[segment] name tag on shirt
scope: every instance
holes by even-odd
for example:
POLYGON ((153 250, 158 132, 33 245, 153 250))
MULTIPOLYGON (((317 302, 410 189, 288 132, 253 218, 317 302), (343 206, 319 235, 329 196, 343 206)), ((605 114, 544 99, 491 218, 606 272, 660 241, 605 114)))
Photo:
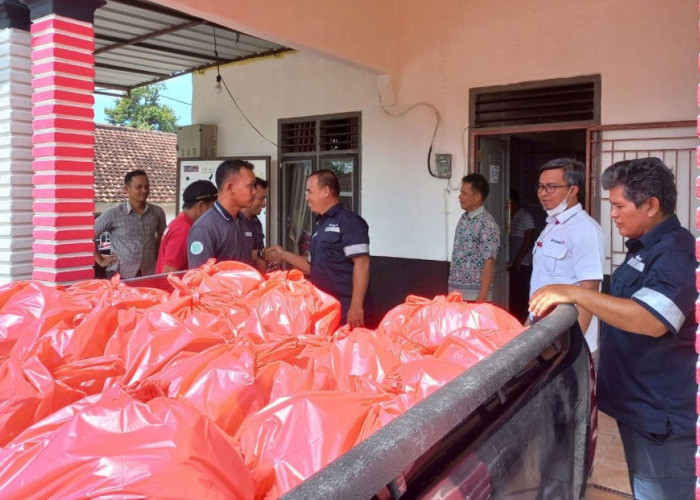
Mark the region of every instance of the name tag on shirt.
POLYGON ((246 237, 251 237, 251 238, 253 237, 253 233, 248 231, 247 231, 244 233, 246 237))
POLYGON ((641 260, 641 258, 637 256, 634 256, 627 261, 627 264, 636 270, 640 272, 644 272, 645 265, 641 260))
POLYGON ((325 228, 325 232, 333 232, 340 233, 340 229, 338 226, 334 226, 330 225, 329 226, 325 228))

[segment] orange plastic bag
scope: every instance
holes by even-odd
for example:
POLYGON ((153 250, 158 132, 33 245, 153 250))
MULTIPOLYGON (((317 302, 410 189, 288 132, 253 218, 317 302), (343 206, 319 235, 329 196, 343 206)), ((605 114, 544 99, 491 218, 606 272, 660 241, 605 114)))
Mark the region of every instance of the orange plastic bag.
POLYGON ((94 305, 104 302, 107 306, 122 309, 133 307, 144 309, 163 302, 169 299, 170 293, 154 288, 129 286, 121 282, 120 278, 117 274, 109 280, 100 279, 83 281, 74 284, 66 289, 66 294, 73 297, 85 299, 94 305))
POLYGON ((340 304, 336 299, 318 289, 305 279, 301 271, 293 270, 286 272, 281 271, 270 274, 268 280, 240 300, 249 312, 249 316, 241 331, 247 334, 257 343, 264 343, 302 335, 331 336, 340 323, 340 304))
POLYGON ((458 292, 454 292, 446 296, 438 296, 431 300, 415 296, 408 296, 405 303, 396 307, 387 313, 381 322, 377 330, 388 335, 393 338, 402 337, 424 347, 427 353, 432 353, 439 347, 447 336, 459 330, 465 335, 465 329, 474 330, 523 330, 522 325, 507 312, 493 305, 484 303, 479 304, 463 302, 458 292))
MULTIPOLYGON (((183 300, 175 299, 166 303, 148 309, 141 313, 130 311, 124 311, 119 315, 117 332, 108 342, 105 349, 105 354, 118 356, 124 363, 125 373, 120 383, 128 385, 141 381, 155 374, 180 352, 186 351, 198 353, 216 344, 226 342, 230 338, 224 333, 201 326, 195 317, 191 316, 184 320, 180 318, 177 307, 183 300)), ((186 297, 184 303, 189 302, 186 297)))
POLYGON ((167 387, 166 394, 171 398, 184 399, 203 414, 211 419, 225 432, 230 435, 234 434, 246 416, 259 410, 268 404, 272 381, 271 377, 257 371, 254 351, 243 343, 215 345, 199 353, 182 352, 170 362, 151 379, 159 384, 167 387))
POLYGON ((393 372, 400 366, 401 362, 396 353, 397 349, 389 337, 364 328, 356 328, 351 331, 344 329, 342 338, 337 337, 317 348, 308 350, 306 354, 312 361, 316 373, 323 371, 335 380, 335 388, 342 391, 355 392, 363 392, 369 394, 379 394, 385 392, 397 392, 396 382, 387 376, 393 372))
POLYGON ((94 394, 102 390, 104 383, 107 379, 121 375, 123 368, 120 360, 113 357, 92 358, 62 365, 51 371, 42 363, 38 354, 33 353, 23 359, 13 355, 0 365, 0 446, 4 445, 32 424, 58 410, 90 394, 94 394))
POLYGON ((465 367, 449 361, 428 356, 423 359, 403 365, 396 370, 395 375, 399 377, 401 382, 401 392, 409 396, 406 402, 411 406, 420 401, 437 390, 444 385, 464 372, 465 367))
POLYGON ((233 440, 187 403, 159 397, 142 402, 126 395, 116 395, 114 391, 88 398, 62 410, 27 430, 0 452, 0 497, 8 499, 47 498, 90 498, 106 496, 137 498, 197 498, 246 499, 253 498, 254 488, 252 477, 235 448, 233 440))
POLYGON ((70 328, 81 321, 83 316, 89 313, 92 309, 90 303, 82 299, 70 297, 60 288, 53 288, 37 282, 30 282, 22 285, 10 286, 5 295, 6 300, 0 312, 0 358, 8 356, 13 349, 20 356, 32 347, 34 343, 39 337, 52 328, 70 328))
POLYGON ((354 393, 320 391, 309 393, 303 393, 277 400, 259 412, 248 417, 243 423, 236 434, 245 462, 252 470, 258 497, 278 497, 291 489, 354 446, 358 440, 366 418, 373 404, 384 398, 369 397, 354 393))
POLYGON ((263 276, 255 269, 247 264, 235 261, 224 261, 215 263, 215 259, 211 259, 199 268, 190 270, 180 278, 172 274, 168 276, 168 280, 175 290, 175 294, 215 294, 220 293, 229 298, 242 297, 258 287, 264 280, 263 276))
POLYGON ((414 403, 412 395, 406 394, 399 394, 387 400, 380 401, 374 404, 369 412, 359 436, 358 442, 362 441, 373 434, 378 430, 388 424, 410 408, 414 403))

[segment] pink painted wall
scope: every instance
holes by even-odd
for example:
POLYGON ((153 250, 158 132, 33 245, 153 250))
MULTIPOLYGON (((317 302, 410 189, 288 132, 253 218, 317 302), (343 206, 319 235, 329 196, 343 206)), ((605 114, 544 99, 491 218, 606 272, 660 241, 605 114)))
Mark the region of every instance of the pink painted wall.
POLYGON ((580 2, 549 0, 483 2, 475 1, 445 0, 431 3, 422 0, 404 0, 399 16, 399 89, 419 95, 462 92, 465 82, 474 87, 569 76, 603 73, 602 123, 648 121, 651 115, 656 120, 691 119, 693 115, 696 29, 696 2, 689 0, 676 1, 670 4, 661 0, 628 0, 580 2), (685 95, 684 99, 668 99, 668 95, 685 95), (440 20, 433 23, 426 30, 426 19, 440 20), (424 83, 419 87, 414 84, 417 78, 424 83))
POLYGON ((471 87, 605 72, 603 95, 603 123, 648 121, 651 114, 655 120, 693 119, 697 29, 695 19, 697 6, 695 0, 628 0, 579 2, 554 0, 500 0, 494 3, 475 0, 352 0, 233 0, 226 2, 215 0, 157 0, 157 2, 263 38, 390 75, 400 101, 431 100, 439 107, 471 87), (668 102, 668 94, 687 96, 668 102))
POLYGON ((354 0, 348 1, 328 0, 154 0, 159 4, 191 14, 252 35, 295 48, 314 51, 383 73, 395 71, 398 42, 396 18, 399 4, 398 0, 354 0))

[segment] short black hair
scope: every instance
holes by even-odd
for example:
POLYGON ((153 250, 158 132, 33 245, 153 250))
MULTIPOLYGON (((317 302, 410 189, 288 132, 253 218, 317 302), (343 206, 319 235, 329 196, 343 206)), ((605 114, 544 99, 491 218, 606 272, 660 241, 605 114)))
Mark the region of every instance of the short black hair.
POLYGON ((658 157, 646 158, 620 161, 610 166, 604 171, 601 179, 603 188, 609 190, 617 186, 624 186, 624 197, 633 202, 637 208, 645 201, 652 197, 659 199, 660 209, 665 216, 675 213, 677 197, 677 190, 673 173, 658 157))
POLYGON ((130 185, 132 180, 134 177, 143 176, 148 177, 147 173, 142 169, 138 169, 131 171, 126 174, 124 180, 125 185, 130 185))
POLYGON ((255 185, 253 186, 257 189, 258 187, 262 187, 263 189, 267 189, 269 185, 268 181, 263 179, 256 176, 255 181, 255 185))
POLYGON ((215 179, 217 189, 221 190, 224 184, 231 175, 239 173, 240 169, 243 168, 253 171, 254 169, 254 165, 248 161, 237 159, 225 160, 216 168, 215 179))
POLYGON ((509 194, 509 198, 518 205, 520 205, 520 197, 518 191, 512 188, 511 187, 509 194))
POLYGON ((328 187, 331 192, 335 197, 339 197, 340 193, 340 185, 338 179, 336 175, 332 170, 326 169, 322 169, 312 173, 308 178, 317 177, 317 183, 320 188, 328 187))
POLYGON ((562 157, 548 161, 539 168, 538 174, 541 174, 543 171, 557 169, 562 169, 567 186, 578 186, 578 191, 577 197, 579 202, 585 199, 585 175, 586 167, 582 162, 573 158, 566 157, 562 157))
POLYGON ((490 189, 489 184, 487 180, 483 175, 477 173, 473 173, 463 177, 461 182, 471 184, 472 188, 477 190, 482 196, 482 201, 485 201, 489 193, 490 189))

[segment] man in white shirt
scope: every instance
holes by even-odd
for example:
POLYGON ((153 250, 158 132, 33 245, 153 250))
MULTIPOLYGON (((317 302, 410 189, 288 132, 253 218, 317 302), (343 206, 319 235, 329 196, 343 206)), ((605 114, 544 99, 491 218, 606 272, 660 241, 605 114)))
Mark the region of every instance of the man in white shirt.
MULTIPOLYGON (((603 234, 599 224, 584 211, 578 199, 583 195, 585 183, 585 166, 577 160, 569 158, 557 158, 546 163, 540 169, 537 191, 540 202, 547 213, 547 224, 537 239, 533 251, 533 270, 530 285, 530 297, 541 287, 551 284, 576 284, 582 287, 598 291, 603 277, 603 271, 605 251, 603 234)), ((592 353, 598 349, 598 319, 584 309, 578 308, 580 325, 592 353)))

